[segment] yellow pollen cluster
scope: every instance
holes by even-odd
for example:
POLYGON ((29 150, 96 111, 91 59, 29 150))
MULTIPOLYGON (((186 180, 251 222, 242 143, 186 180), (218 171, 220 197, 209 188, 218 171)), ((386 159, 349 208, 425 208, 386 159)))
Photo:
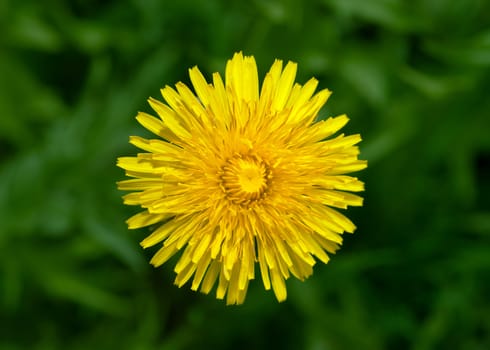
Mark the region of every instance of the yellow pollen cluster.
POLYGON ((247 206, 261 199, 266 195, 272 176, 268 165, 258 157, 252 155, 244 156, 238 155, 227 160, 225 167, 222 168, 221 182, 221 186, 227 198, 236 205, 247 206))

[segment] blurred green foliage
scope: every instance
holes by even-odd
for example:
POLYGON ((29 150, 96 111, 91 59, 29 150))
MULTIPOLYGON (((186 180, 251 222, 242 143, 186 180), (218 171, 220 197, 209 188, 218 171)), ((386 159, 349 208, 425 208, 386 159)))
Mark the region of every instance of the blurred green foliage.
POLYGON ((485 0, 291 0, 73 1, 47 0, 42 2, 3 0, 0 4, 0 266, 0 349, 314 349, 490 349, 490 2, 485 0), (289 299, 279 305, 271 293, 264 291, 259 278, 252 286, 244 306, 226 307, 222 301, 173 286, 172 263, 155 270, 146 263, 153 252, 142 251, 138 244, 147 231, 128 232, 124 220, 137 210, 124 207, 114 182, 125 177, 115 166, 116 156, 133 154, 137 151, 127 144, 128 135, 147 135, 133 118, 138 110, 149 111, 145 98, 159 95, 159 87, 181 80, 188 83, 187 68, 197 64, 208 77, 213 71, 223 71, 226 60, 239 50, 256 56, 262 75, 276 58, 298 61, 300 83, 312 76, 335 92, 321 116, 349 113, 351 121, 345 132, 362 132, 362 158, 369 160, 369 168, 359 175, 367 184, 365 207, 348 211, 359 228, 354 236, 347 236, 343 248, 326 267, 320 264, 307 282, 288 280, 289 299))

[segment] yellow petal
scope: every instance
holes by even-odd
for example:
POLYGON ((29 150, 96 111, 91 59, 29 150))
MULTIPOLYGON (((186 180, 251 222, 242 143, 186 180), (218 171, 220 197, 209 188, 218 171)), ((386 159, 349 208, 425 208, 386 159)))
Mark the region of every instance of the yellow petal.
POLYGON ((209 104, 209 97, 208 84, 206 80, 200 71, 197 66, 196 66, 191 69, 189 69, 189 75, 195 91, 196 91, 197 95, 202 103, 202 104, 207 105, 209 104))
POLYGON ((155 223, 162 222, 166 220, 172 216, 165 214, 151 214, 146 211, 144 211, 134 215, 126 221, 129 229, 134 229, 143 227, 155 224, 155 223))
POLYGON ((272 102, 272 107, 271 105, 272 110, 278 111, 282 109, 285 105, 289 97, 294 81, 296 74, 297 68, 297 64, 292 62, 288 62, 277 83, 277 88, 276 93, 272 102))
POLYGON ((150 105, 158 114, 163 121, 166 126, 177 136, 181 139, 185 140, 191 137, 191 135, 180 123, 174 111, 173 111, 167 106, 161 102, 155 99, 151 98, 148 100, 150 105))
POLYGON ((280 273, 277 269, 271 269, 270 271, 272 283, 272 287, 275 295, 278 301, 281 302, 286 300, 287 296, 286 286, 283 278, 280 273))

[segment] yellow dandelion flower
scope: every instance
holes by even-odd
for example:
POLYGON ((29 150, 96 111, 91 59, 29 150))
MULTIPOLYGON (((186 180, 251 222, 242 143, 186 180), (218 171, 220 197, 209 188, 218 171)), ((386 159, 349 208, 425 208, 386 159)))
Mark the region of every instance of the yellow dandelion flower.
POLYGON ((191 280, 191 289, 209 293, 217 281, 216 297, 230 304, 243 304, 250 280, 255 279, 255 266, 257 262, 265 289, 272 288, 278 301, 284 301, 287 295, 285 281, 292 275, 302 281, 312 274, 316 259, 326 263, 342 242, 342 233, 355 231, 355 225, 336 209, 362 205, 362 198, 351 193, 364 190, 364 184, 356 178, 345 174, 363 169, 368 163, 358 159, 360 135, 332 136, 348 122, 347 115, 316 121, 319 111, 332 93, 326 89, 314 94, 318 83, 313 77, 303 87, 295 82, 297 63, 276 60, 265 77, 260 89, 255 58, 237 53, 227 62, 224 82, 218 73, 212 74, 212 83, 208 83, 197 67, 188 70, 195 93, 180 81, 175 88, 167 86, 161 90, 165 103, 150 97, 149 103, 159 118, 140 112, 135 119, 160 138, 150 140, 135 136, 130 137, 130 143, 145 151, 134 157, 120 157, 117 165, 126 170, 126 175, 132 178, 118 183, 120 190, 134 191, 124 196, 124 204, 137 205, 145 210, 127 220, 130 230, 152 225, 157 228, 140 243, 145 248, 161 243, 150 264, 160 266, 178 252, 182 253, 175 267, 176 277, 175 284, 180 287, 191 280))

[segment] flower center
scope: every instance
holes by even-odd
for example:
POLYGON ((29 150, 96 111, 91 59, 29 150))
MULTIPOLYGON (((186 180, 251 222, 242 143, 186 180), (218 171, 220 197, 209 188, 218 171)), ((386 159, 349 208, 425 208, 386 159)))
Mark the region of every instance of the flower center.
POLYGON ((229 200, 238 205, 247 206, 265 197, 268 188, 270 184, 271 175, 268 165, 259 157, 252 155, 243 156, 239 155, 228 159, 221 172, 221 186, 229 200))

